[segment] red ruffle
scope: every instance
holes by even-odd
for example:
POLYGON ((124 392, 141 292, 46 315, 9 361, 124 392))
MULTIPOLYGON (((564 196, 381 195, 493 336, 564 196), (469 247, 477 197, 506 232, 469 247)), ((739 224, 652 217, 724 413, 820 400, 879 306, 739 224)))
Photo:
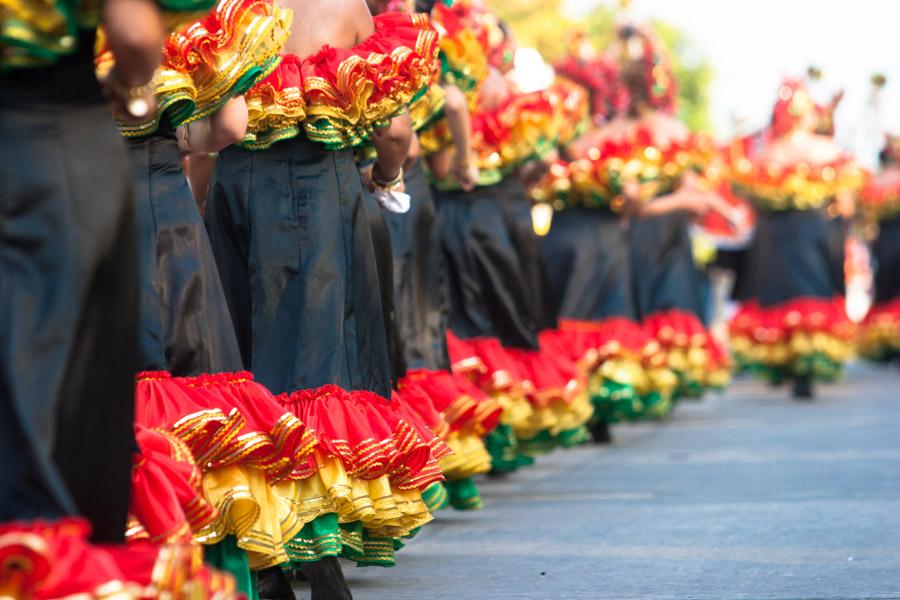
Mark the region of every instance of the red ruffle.
POLYGON ((872 305, 866 315, 863 321, 863 325, 873 325, 883 321, 892 323, 896 323, 900 322, 900 297, 891 301, 883 303, 877 303, 872 305))
POLYGON ((439 469, 428 477, 424 477, 436 467, 437 457, 446 455, 447 450, 421 420, 374 393, 365 391, 348 392, 334 385, 327 385, 314 390, 302 390, 278 396, 282 405, 305 422, 316 432, 319 448, 340 459, 349 474, 365 479, 374 479, 387 475, 393 484, 405 489, 427 485, 441 479, 439 469))
POLYGON ((173 377, 167 372, 146 372, 138 375, 136 395, 136 422, 147 427, 161 429, 172 433, 187 444, 201 468, 210 468, 241 463, 264 470, 271 480, 309 477, 314 471, 311 453, 315 445, 314 437, 307 427, 293 415, 285 411, 266 388, 254 382, 249 372, 226 373, 193 377, 173 377))
POLYGON ((471 115, 471 142, 472 150, 478 158, 480 167, 507 170, 520 165, 524 161, 552 150, 560 133, 562 122, 562 112, 558 111, 555 103, 559 100, 554 93, 543 91, 524 93, 512 90, 507 99, 493 110, 478 110, 471 115))
POLYGON ((754 302, 745 302, 731 321, 730 328, 731 336, 744 336, 760 344, 773 344, 787 341, 795 332, 812 333, 823 332, 841 340, 852 340, 856 327, 846 314, 844 298, 837 297, 833 299, 809 298, 799 298, 773 307, 762 307, 754 302))
POLYGON ((727 369, 729 365, 728 355, 695 314, 679 309, 670 309, 648 315, 644 321, 644 326, 649 334, 659 342, 663 349, 668 352, 675 349, 686 350, 693 348, 701 349, 707 352, 706 366, 710 369, 727 369))
POLYGON ((442 415, 451 431, 474 431, 482 436, 497 427, 502 410, 498 403, 473 384, 465 377, 451 372, 420 369, 411 371, 398 382, 402 393, 410 392, 421 398, 427 397, 434 409, 442 415))
POLYGON ((6 596, 39 600, 79 596, 87 598, 110 597, 117 593, 136 598, 166 597, 219 598, 223 600, 236 597, 236 587, 233 578, 203 566, 201 546, 193 544, 171 544, 157 546, 147 543, 125 546, 93 546, 87 540, 90 528, 86 522, 79 519, 64 519, 56 522, 9 523, 0 525, 0 591, 6 596))
POLYGON ((625 353, 637 359, 648 359, 652 364, 659 348, 652 336, 639 324, 629 319, 621 317, 613 317, 598 321, 586 321, 567 319, 560 320, 558 330, 543 332, 540 337, 541 347, 547 347, 557 354, 566 354, 589 371, 594 369, 605 360, 625 353))
POLYGON ((448 347, 454 371, 467 377, 480 388, 488 393, 501 392, 519 392, 530 393, 532 389, 526 389, 527 379, 519 363, 500 343, 497 338, 473 338, 462 340, 456 337, 452 332, 448 331, 448 347))
POLYGON ((257 141, 250 144, 262 147, 298 133, 286 131, 302 125, 308 138, 335 148, 356 145, 368 137, 368 128, 394 115, 408 103, 414 95, 431 81, 437 66, 438 36, 426 15, 419 14, 385 13, 374 17, 375 33, 350 50, 326 46, 316 53, 303 59, 295 55, 284 55, 281 64, 268 76, 251 89, 246 95, 251 114, 250 130, 257 141))
POLYGON ((136 425, 135 432, 139 450, 135 455, 132 476, 130 515, 137 523, 130 526, 128 532, 128 540, 145 539, 152 542, 185 543, 191 541, 193 532, 199 531, 214 521, 218 511, 204 498, 201 486, 202 473, 194 462, 189 449, 180 440, 169 434, 136 425))
POLYGON ((583 383, 573 362, 565 359, 564 355, 555 355, 543 348, 539 350, 505 349, 507 353, 517 362, 518 372, 523 379, 525 388, 528 392, 528 399, 534 405, 540 407, 546 407, 555 402, 570 402, 577 391, 583 389, 583 383))

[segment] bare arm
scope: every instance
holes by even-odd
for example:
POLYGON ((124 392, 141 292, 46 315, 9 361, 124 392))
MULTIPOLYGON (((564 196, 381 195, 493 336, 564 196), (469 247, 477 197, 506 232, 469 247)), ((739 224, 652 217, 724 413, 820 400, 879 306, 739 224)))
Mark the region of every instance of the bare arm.
POLYGON ((103 22, 109 47, 116 59, 116 72, 122 84, 129 86, 141 86, 150 81, 155 70, 160 64, 165 33, 161 17, 155 3, 149 0, 108 0, 103 5, 103 22))
POLYGON ((102 21, 106 33, 108 45, 116 60, 115 67, 103 83, 105 92, 110 101, 112 112, 126 121, 133 117, 144 117, 155 109, 155 98, 147 86, 160 63, 165 32, 160 14, 155 4, 149 0, 109 0, 103 4, 102 21))
POLYGON ((201 215, 205 214, 205 209, 212 173, 215 167, 216 155, 208 153, 192 153, 187 156, 185 162, 186 174, 189 184, 191 190, 201 215))
POLYGON ((365 0, 355 0, 355 4, 351 16, 356 32, 356 43, 360 43, 372 35, 375 31, 373 17, 365 0))
POLYGON ((248 111, 243 95, 231 99, 218 111, 209 117, 180 127, 178 131, 179 149, 183 152, 217 152, 230 145, 241 142, 246 132, 248 120, 248 111))
POLYGON ((380 182, 386 182, 396 179, 400 173, 409 151, 413 134, 411 118, 407 115, 400 115, 392 119, 389 126, 374 130, 373 142, 378 156, 372 171, 373 180, 380 182))
POLYGON ((456 149, 453 159, 453 172, 465 191, 473 189, 477 181, 477 171, 472 164, 470 145, 470 134, 471 126, 469 110, 465 96, 457 86, 451 85, 444 85, 445 99, 444 111, 448 126, 456 149))

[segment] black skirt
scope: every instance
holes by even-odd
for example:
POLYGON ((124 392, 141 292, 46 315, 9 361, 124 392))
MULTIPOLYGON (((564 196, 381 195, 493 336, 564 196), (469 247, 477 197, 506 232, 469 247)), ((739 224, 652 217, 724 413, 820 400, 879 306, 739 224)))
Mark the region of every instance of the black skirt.
POLYGON ((671 309, 681 309, 692 313, 700 319, 705 321, 706 289, 704 276, 694 263, 691 239, 689 233, 689 217, 684 213, 679 212, 664 215, 632 220, 630 227, 632 286, 638 316, 642 319, 654 313, 671 309))
POLYGON ((388 225, 393 256, 393 284, 394 316, 404 364, 409 369, 449 370, 450 363, 446 345, 446 329, 449 316, 447 269, 438 235, 436 208, 421 161, 417 161, 406 173, 404 180, 406 191, 411 197, 411 209, 405 214, 385 212, 384 217, 388 225))
POLYGON ((477 188, 471 192, 453 191, 435 191, 435 198, 439 213, 440 235, 448 266, 448 281, 450 304, 450 329, 461 338, 484 337, 497 337, 504 346, 536 350, 537 343, 527 283, 515 246, 509 235, 505 216, 499 200, 503 190, 499 185, 477 188))
POLYGON ((830 223, 822 210, 796 210, 774 211, 759 210, 757 214, 755 233, 746 257, 745 276, 742 287, 736 296, 743 300, 754 298, 762 307, 775 306, 797 298, 831 298, 844 291, 843 266, 843 245, 836 242, 836 226, 830 223))
POLYGON ((875 265, 874 292, 874 302, 879 303, 889 302, 900 297, 900 217, 895 217, 882 221, 879 225, 879 233, 872 246, 872 255, 875 265))
POLYGON ((116 131, 94 79, 90 43, 86 51, 47 69, 0 74, 0 464, 0 522, 81 514, 91 522, 95 542, 122 543, 126 524, 133 452, 134 376, 137 366, 137 263, 131 173, 121 137, 116 131))
POLYGON ((551 308, 552 302, 550 291, 549 277, 546 270, 541 248, 541 240, 534 230, 531 214, 532 203, 525 187, 517 176, 507 176, 499 186, 501 206, 503 210, 509 236, 517 253, 526 285, 526 296, 532 321, 539 330, 556 327, 556 316, 551 308))
POLYGON ((299 136, 257 153, 233 146, 220 153, 213 176, 206 216, 210 239, 231 312, 245 366, 254 371, 255 379, 277 394, 334 383, 348 389, 367 389, 389 397, 391 377, 386 333, 372 238, 359 175, 351 151, 330 151, 299 136))
POLYGON ((620 216, 608 210, 579 208, 571 208, 555 213, 549 233, 542 240, 543 259, 546 265, 551 297, 550 306, 557 318, 597 321, 612 317, 636 318, 631 286, 630 257, 626 224, 620 216))
POLYGON ((206 373, 231 372, 243 369, 230 314, 203 221, 187 183, 173 131, 169 129, 146 138, 129 141, 129 147, 135 173, 140 265, 139 274, 141 290, 140 300, 141 370, 165 370, 176 376, 194 376, 206 373))
POLYGON ((396 387, 397 382, 406 372, 407 367, 403 353, 403 341, 398 322, 399 316, 395 299, 395 281, 391 234, 388 225, 388 213, 381 208, 373 194, 365 189, 364 196, 372 243, 372 252, 375 259, 379 293, 381 298, 382 313, 387 339, 392 387, 396 387))

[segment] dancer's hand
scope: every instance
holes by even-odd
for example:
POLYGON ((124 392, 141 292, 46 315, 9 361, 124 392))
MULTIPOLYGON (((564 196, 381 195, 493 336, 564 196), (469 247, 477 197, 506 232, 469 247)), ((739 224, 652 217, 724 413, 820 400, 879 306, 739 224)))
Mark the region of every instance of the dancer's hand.
POLYGON ((469 157, 464 153, 458 152, 454 158, 452 173, 457 180, 464 191, 468 192, 473 190, 477 184, 479 173, 477 167, 470 162, 469 157))

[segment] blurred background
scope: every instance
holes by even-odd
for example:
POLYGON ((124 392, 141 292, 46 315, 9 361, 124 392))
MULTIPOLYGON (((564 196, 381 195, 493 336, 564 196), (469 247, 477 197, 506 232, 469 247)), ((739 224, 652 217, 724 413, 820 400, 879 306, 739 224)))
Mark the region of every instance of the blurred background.
POLYGON ((767 123, 779 82, 786 76, 802 77, 811 66, 821 74, 811 87, 817 101, 824 102, 837 90, 844 89, 845 95, 836 115, 838 143, 855 153, 862 165, 874 169, 885 131, 900 131, 900 37, 896 31, 900 22, 900 3, 881 0, 756 0, 752 2, 709 0, 489 0, 488 4, 509 22, 523 47, 535 47, 550 61, 565 51, 569 34, 577 28, 589 32, 599 47, 604 47, 617 19, 649 20, 674 57, 679 86, 679 115, 695 130, 709 131, 723 140, 759 129, 767 123), (887 82, 879 88, 872 80, 883 78, 887 82))

